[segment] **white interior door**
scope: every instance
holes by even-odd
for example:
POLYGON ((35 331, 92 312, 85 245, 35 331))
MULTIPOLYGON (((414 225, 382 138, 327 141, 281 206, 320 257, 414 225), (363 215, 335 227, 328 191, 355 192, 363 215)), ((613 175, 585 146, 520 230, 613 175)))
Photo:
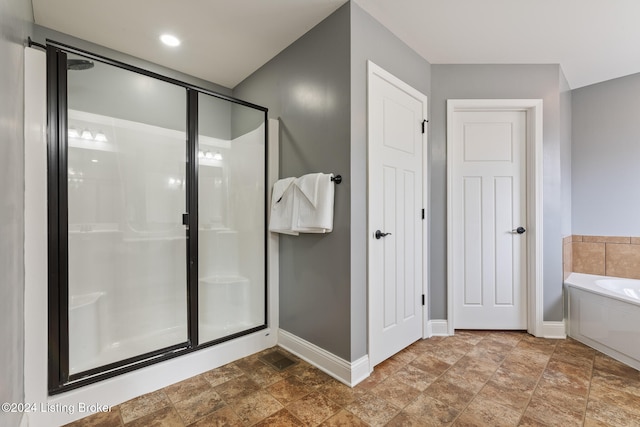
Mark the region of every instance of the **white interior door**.
POLYGON ((452 255, 454 307, 453 320, 455 329, 527 329, 527 271, 526 164, 527 113, 523 111, 458 111, 453 114, 452 133, 452 168, 450 196, 452 200, 452 255))
POLYGON ((370 316, 369 335, 370 339, 369 348, 371 367, 379 363, 422 337, 423 313, 422 299, 423 289, 423 222, 422 218, 423 200, 423 145, 427 138, 423 132, 423 121, 426 117, 427 101, 426 96, 369 62, 369 97, 368 196, 369 306, 370 316))

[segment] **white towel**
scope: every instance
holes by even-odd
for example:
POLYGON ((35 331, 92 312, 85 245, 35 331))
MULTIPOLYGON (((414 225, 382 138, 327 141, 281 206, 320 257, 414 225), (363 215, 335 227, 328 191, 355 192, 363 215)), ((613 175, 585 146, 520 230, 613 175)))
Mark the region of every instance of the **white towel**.
POLYGON ((291 177, 279 180, 275 183, 272 192, 271 209, 269 227, 270 231, 284 234, 297 235, 300 233, 291 229, 295 218, 294 205, 294 182, 296 178, 291 177))
POLYGON ((305 175, 295 180, 295 188, 293 224, 292 229, 297 232, 310 233, 327 233, 332 231, 333 227, 334 193, 335 193, 334 184, 331 180, 333 174, 316 173, 305 175))

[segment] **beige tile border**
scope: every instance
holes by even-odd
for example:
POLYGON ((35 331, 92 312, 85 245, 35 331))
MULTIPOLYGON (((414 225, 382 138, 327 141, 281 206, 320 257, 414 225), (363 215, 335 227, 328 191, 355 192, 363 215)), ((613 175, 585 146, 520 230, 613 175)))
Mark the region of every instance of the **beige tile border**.
POLYGON ((582 242, 610 243, 630 244, 630 237, 614 236, 582 236, 583 238, 582 242))
POLYGON ((573 257, 573 253, 572 236, 568 236, 563 239, 562 255, 563 257, 563 279, 566 280, 573 270, 573 263, 572 261, 573 257))
POLYGON ((571 272, 590 274, 605 275, 634 278, 640 278, 640 248, 636 247, 640 244, 640 237, 628 236, 602 236, 573 235, 563 237, 563 275, 565 280, 571 272))

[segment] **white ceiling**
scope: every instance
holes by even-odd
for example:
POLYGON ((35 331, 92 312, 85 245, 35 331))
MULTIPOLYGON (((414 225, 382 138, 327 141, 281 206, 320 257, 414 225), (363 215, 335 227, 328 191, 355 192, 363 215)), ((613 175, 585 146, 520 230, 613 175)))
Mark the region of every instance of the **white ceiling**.
POLYGON ((635 0, 386 0, 355 0, 358 4, 386 26, 407 44, 433 64, 560 64, 571 87, 576 88, 606 80, 640 72, 640 1, 635 0))
MULTIPOLYGON (((622 76, 640 72, 640 0, 355 0, 358 4, 432 64, 549 64, 561 64, 570 86, 575 88, 622 76)), ((232 88, 291 43, 342 5, 347 0, 109 0, 33 0, 35 23, 232 88), (179 48, 170 48, 159 43, 158 38, 162 32, 171 32, 183 40, 179 48)))
POLYGON ((40 25, 138 57, 227 87, 232 88, 341 6, 347 0, 54 0, 32 0, 35 22, 40 25), (183 43, 177 48, 166 47, 159 40, 159 36, 166 32, 177 36, 183 43))

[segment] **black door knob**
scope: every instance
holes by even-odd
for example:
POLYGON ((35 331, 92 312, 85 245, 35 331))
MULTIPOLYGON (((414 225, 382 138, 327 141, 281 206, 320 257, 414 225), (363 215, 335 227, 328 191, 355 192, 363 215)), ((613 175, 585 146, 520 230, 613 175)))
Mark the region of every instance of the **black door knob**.
POLYGON ((376 230, 375 234, 375 238, 378 239, 379 239, 388 235, 391 235, 391 233, 384 233, 379 230, 376 230))
POLYGON ((526 230, 524 227, 520 226, 516 229, 512 230, 512 231, 517 233, 518 234, 523 234, 527 231, 526 230))

